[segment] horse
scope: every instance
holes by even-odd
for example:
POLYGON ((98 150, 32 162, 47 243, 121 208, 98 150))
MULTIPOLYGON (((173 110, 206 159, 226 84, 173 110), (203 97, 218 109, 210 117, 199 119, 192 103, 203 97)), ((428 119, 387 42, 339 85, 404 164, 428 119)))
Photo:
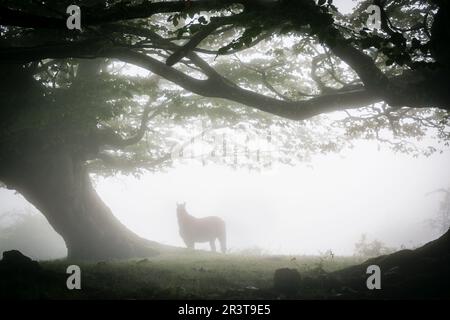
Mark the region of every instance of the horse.
POLYGON ((214 216, 210 216, 202 218, 197 218, 189 214, 186 210, 186 203, 177 204, 177 216, 179 228, 179 233, 184 242, 189 249, 195 249, 195 242, 210 242, 211 252, 216 252, 216 247, 215 240, 219 240, 222 253, 226 253, 226 229, 225 222, 220 217, 214 216))

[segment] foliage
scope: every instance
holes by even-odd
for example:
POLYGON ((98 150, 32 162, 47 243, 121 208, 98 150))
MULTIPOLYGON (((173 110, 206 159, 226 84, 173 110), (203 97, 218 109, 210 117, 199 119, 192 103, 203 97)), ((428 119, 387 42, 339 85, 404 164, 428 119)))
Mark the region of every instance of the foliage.
MULTIPOLYGON (((30 47, 37 48, 54 44, 65 46, 83 43, 80 54, 69 51, 67 55, 59 58, 46 57, 4 69, 0 136, 3 146, 2 154, 28 156, 20 146, 31 144, 40 146, 39 150, 48 150, 62 145, 70 146, 75 154, 82 154, 91 171, 99 174, 132 173, 138 174, 144 170, 159 170, 171 164, 170 153, 175 145, 184 143, 193 137, 189 132, 179 135, 180 128, 188 129, 191 123, 200 120, 212 124, 208 129, 227 127, 237 135, 243 123, 246 133, 265 136, 269 127, 277 138, 277 153, 272 155, 274 161, 289 163, 306 160, 314 152, 334 152, 351 145, 350 139, 377 139, 400 152, 430 155, 449 144, 448 110, 433 108, 411 108, 393 103, 377 103, 296 121, 284 119, 250 108, 246 108, 232 99, 224 100, 214 94, 195 94, 174 84, 179 80, 165 77, 107 55, 109 49, 121 48, 142 54, 160 62, 166 61, 174 52, 174 46, 186 45, 205 30, 214 30, 201 38, 194 49, 199 58, 230 84, 287 103, 299 103, 360 87, 363 83, 360 75, 333 52, 335 46, 350 44, 373 59, 375 65, 387 76, 394 77, 419 69, 424 72, 438 63, 433 57, 435 48, 430 38, 431 17, 437 13, 436 1, 384 1, 384 10, 389 13, 389 27, 375 33, 364 28, 365 9, 372 1, 361 1, 352 15, 341 15, 330 1, 322 1, 317 5, 312 1, 285 1, 282 5, 262 4, 253 6, 227 2, 205 10, 201 3, 168 12, 163 11, 132 19, 119 19, 124 15, 138 15, 153 3, 138 1, 76 1, 82 8, 86 23, 93 21, 109 10, 112 21, 91 23, 83 32, 71 33, 61 29, 25 28, 13 25, 1 27, 2 40, 0 48, 30 47), (105 143, 97 135, 99 128, 124 139, 133 137, 138 131, 145 106, 157 113, 146 125, 147 132, 138 143, 120 147, 105 143), (413 142, 427 137, 435 138, 428 148, 418 149, 413 142), (35 83, 27 88, 8 88, 8 84, 22 83, 31 76, 35 83), (9 98, 12 93, 18 94, 20 98, 9 98), (6 81, 6 73, 15 75, 6 81)), ((57 19, 62 16, 69 1, 30 1, 3 1, 6 7, 57 19)), ((196 80, 209 79, 208 71, 191 58, 184 57, 172 68, 196 80)), ((243 165, 262 169, 261 165, 253 161, 242 161, 243 165)), ((235 166, 235 162, 222 159, 224 164, 235 166)))
POLYGON ((362 234, 360 239, 355 245, 355 256, 363 257, 365 258, 370 257, 374 257, 382 255, 386 255, 395 252, 395 248, 391 248, 387 247, 384 243, 376 239, 369 242, 366 235, 362 234))
POLYGON ((436 217, 428 221, 431 228, 435 230, 441 235, 448 231, 450 227, 450 189, 449 188, 445 189, 439 189, 429 194, 438 192, 442 194, 443 192, 443 198, 441 199, 438 211, 436 217))

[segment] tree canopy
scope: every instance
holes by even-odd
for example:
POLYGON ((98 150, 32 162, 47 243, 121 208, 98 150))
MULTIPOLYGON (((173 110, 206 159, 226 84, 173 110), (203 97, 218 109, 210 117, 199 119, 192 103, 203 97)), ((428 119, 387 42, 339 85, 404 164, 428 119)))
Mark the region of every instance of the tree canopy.
MULTIPOLYGON (((113 170, 155 169, 168 160, 175 124, 189 125, 183 119, 206 117, 218 127, 230 127, 246 121, 256 131, 263 132, 272 126, 284 129, 284 135, 290 138, 290 151, 296 146, 307 154, 309 149, 336 150, 349 138, 362 137, 387 141, 397 150, 418 152, 406 139, 411 136, 420 138, 430 133, 446 144, 448 139, 448 49, 441 44, 449 38, 448 5, 443 1, 374 1, 381 9, 381 30, 368 30, 366 9, 373 1, 361 1, 351 15, 341 15, 331 1, 185 1, 29 1, 2 1, 0 6, 2 81, 2 126, 3 154, 23 152, 25 140, 34 147, 48 148, 52 144, 72 145, 94 169, 113 170), (65 8, 74 3, 80 6, 82 30, 67 30, 65 8), (335 113, 333 121, 324 121, 324 114, 335 113), (304 121, 296 124, 285 119, 304 121)), ((280 153, 281 160, 289 161, 293 157, 280 153)), ((430 146, 425 153, 436 151, 435 146, 430 146)))

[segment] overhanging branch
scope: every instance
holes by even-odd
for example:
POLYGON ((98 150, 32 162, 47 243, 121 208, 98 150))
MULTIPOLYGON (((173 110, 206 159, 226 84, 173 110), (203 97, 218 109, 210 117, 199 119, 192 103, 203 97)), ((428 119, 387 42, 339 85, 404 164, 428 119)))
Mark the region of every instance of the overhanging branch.
POLYGON ((149 116, 151 109, 149 106, 145 106, 143 114, 141 120, 140 126, 134 136, 125 139, 120 135, 114 132, 113 128, 102 128, 97 131, 97 140, 100 145, 107 146, 120 149, 138 143, 142 139, 144 135, 147 130, 147 123, 152 119, 162 112, 163 109, 157 109, 149 116))
POLYGON ((307 100, 290 102, 277 99, 260 94, 241 88, 221 77, 212 77, 205 80, 199 80, 188 76, 180 71, 170 67, 163 63, 144 54, 121 48, 112 48, 105 53, 108 57, 120 59, 120 60, 146 69, 182 87, 187 90, 205 97, 210 97, 221 98, 236 102, 267 112, 290 119, 299 120, 306 119, 324 113, 352 108, 357 108, 369 104, 381 101, 382 97, 366 90, 362 86, 351 91, 338 91, 335 93, 321 96, 307 100))
MULTIPOLYGON (((218 1, 214 0, 198 0, 189 2, 183 1, 163 1, 155 2, 145 1, 139 4, 130 5, 126 3, 120 2, 107 8, 102 5, 90 6, 92 7, 80 6, 84 26, 91 26, 120 21, 151 17, 153 14, 179 12, 187 10, 193 11, 206 10, 223 9, 232 4, 239 3, 245 3, 249 1, 225 0, 218 1)), ((0 25, 30 28, 66 29, 66 19, 38 15, 10 8, 4 5, 0 5, 0 25)))

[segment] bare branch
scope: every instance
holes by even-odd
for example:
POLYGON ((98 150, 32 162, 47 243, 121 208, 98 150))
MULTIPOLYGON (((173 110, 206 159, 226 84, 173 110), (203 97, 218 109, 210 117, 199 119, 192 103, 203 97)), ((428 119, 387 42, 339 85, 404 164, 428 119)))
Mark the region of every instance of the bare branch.
POLYGON ((369 56, 355 48, 351 44, 342 42, 336 45, 330 45, 331 51, 338 57, 352 68, 357 74, 366 87, 367 89, 379 92, 385 90, 389 84, 389 80, 385 74, 376 66, 374 61, 369 56))
POLYGON ((145 106, 143 114, 141 120, 140 126, 135 135, 129 138, 124 139, 111 128, 104 128, 100 129, 97 133, 99 141, 102 145, 117 148, 121 148, 138 143, 143 137, 147 129, 147 123, 161 113, 163 109, 157 109, 149 116, 151 109, 149 106, 145 106))
POLYGON ((215 30, 220 26, 219 24, 212 22, 206 26, 196 33, 187 43, 180 47, 166 60, 166 65, 171 66, 175 64, 188 54, 192 50, 197 47, 198 44, 208 36, 215 30))

